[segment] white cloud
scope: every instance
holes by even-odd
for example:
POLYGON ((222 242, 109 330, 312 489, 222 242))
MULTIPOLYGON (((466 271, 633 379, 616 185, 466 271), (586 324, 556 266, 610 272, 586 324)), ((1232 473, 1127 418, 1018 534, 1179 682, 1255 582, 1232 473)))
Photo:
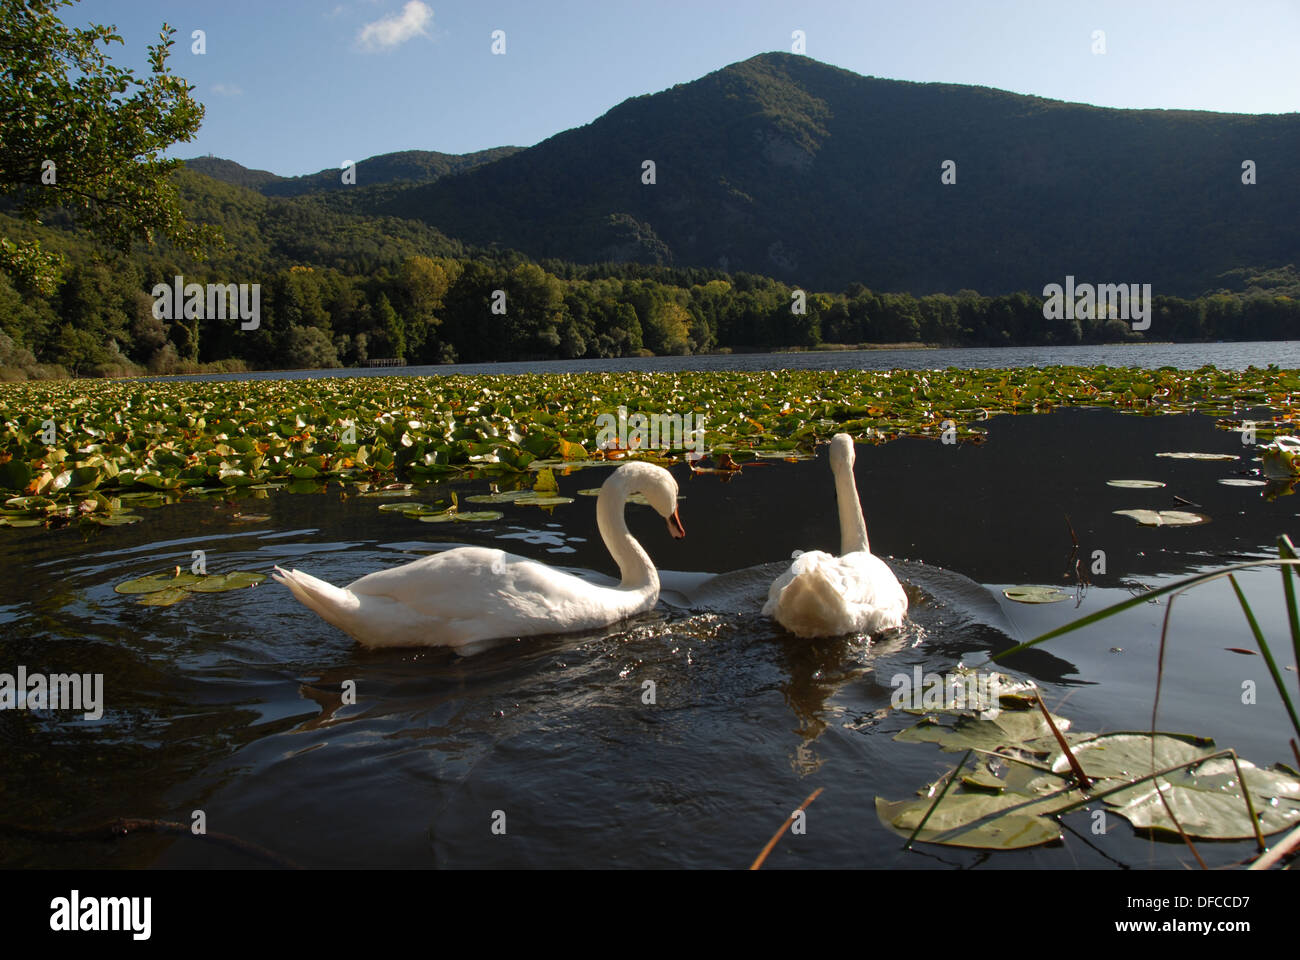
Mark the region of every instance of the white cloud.
POLYGON ((373 51, 391 49, 417 36, 428 36, 428 27, 433 19, 433 9, 419 0, 409 0, 398 14, 391 14, 364 25, 357 35, 357 42, 364 50, 373 51))
POLYGON ((233 84, 215 83, 211 88, 214 93, 221 95, 237 96, 242 95, 243 91, 239 86, 233 84))

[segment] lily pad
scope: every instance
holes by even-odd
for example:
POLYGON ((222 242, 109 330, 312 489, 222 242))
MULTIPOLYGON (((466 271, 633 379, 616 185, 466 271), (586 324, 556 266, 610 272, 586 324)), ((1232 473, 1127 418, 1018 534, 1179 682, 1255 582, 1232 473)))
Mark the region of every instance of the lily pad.
MULTIPOLYGON (((995 717, 959 717, 953 724, 929 718, 898 733, 893 739, 900 742, 934 743, 946 752, 960 752, 971 748, 994 750, 1010 745, 1031 753, 1047 756, 1058 747, 1051 730, 1038 710, 1002 711, 995 717)), ((1071 723, 1067 718, 1052 715, 1053 721, 1068 741, 1091 738, 1093 734, 1067 734, 1071 723)))
POLYGON ((18 459, 12 459, 0 464, 0 488, 12 490, 24 490, 31 481, 32 472, 29 466, 25 461, 18 459))
POLYGON ((187 590, 173 587, 169 587, 162 590, 151 592, 142 596, 136 603, 143 605, 164 606, 170 606, 191 595, 187 590))
POLYGON ((144 519, 140 515, 124 512, 117 512, 112 514, 87 516, 84 520, 91 523, 106 526, 131 525, 144 519))
POLYGON ((481 494, 464 497, 465 501, 471 503, 502 503, 516 501, 533 495, 533 491, 526 489, 518 489, 485 494, 481 494))
MULTIPOLYGON (((1252 838, 1254 833, 1237 771, 1230 757, 1219 757, 1159 778, 1162 792, 1184 832, 1195 838, 1228 840, 1252 838)), ((1262 769, 1240 758, 1238 762, 1262 833, 1267 835, 1291 828, 1300 822, 1300 778, 1281 768, 1262 769)), ((1147 781, 1106 797, 1105 801, 1137 828, 1176 834, 1177 828, 1156 790, 1155 782, 1147 781)))
MULTIPOLYGON (((1024 800, 995 794, 964 794, 945 797, 926 822, 925 828, 915 835, 918 841, 979 849, 1009 850, 1026 848, 1054 842, 1061 838, 1061 829, 1057 823, 1043 816, 1005 813, 1006 808, 1024 800)), ((876 801, 877 814, 882 823, 901 836, 910 837, 929 809, 930 801, 906 801, 888 802, 878 797, 876 801)))
MULTIPOLYGON (((1142 776, 1159 769, 1194 760, 1214 752, 1213 741, 1195 736, 1157 733, 1154 738, 1148 733, 1115 733, 1095 737, 1072 749, 1076 757, 1089 777, 1124 780, 1142 776), (1152 763, 1154 745, 1154 769, 1152 763)), ((1063 773, 1070 769, 1068 758, 1058 751, 1054 756, 1050 765, 1054 772, 1063 773)))
MULTIPOLYGON (((1204 738, 1170 734, 1116 733, 1099 736, 1072 749, 1087 775, 1099 780, 1098 790, 1147 775, 1156 770, 1184 763, 1189 766, 1159 778, 1161 787, 1179 822, 1190 837, 1213 839, 1244 839, 1254 835, 1232 758, 1201 759, 1215 752, 1214 742, 1204 738)), ((1284 767, 1261 769, 1245 759, 1238 760, 1263 833, 1274 833, 1300 823, 1300 777, 1284 767)), ((1168 814, 1153 781, 1148 780, 1103 798, 1136 827, 1174 833, 1178 830, 1168 814)), ((1054 772, 1068 770, 1068 759, 1059 754, 1050 762, 1054 772)))
POLYGON ((115 586, 115 591, 124 594, 149 594, 172 588, 181 589, 198 582, 202 577, 186 572, 182 572, 176 575, 168 574, 164 575, 154 574, 121 583, 115 586))
MULTIPOLYGON (((640 492, 629 494, 626 502, 647 506, 649 506, 649 501, 640 492)), ((602 488, 588 488, 577 491, 578 495, 582 496, 595 497, 600 494, 602 488)))
POLYGON ((574 498, 555 495, 546 495, 534 493, 516 499, 515 503, 521 505, 529 505, 541 507, 552 507, 575 502, 574 498))
POLYGON ((429 515, 422 515, 417 517, 421 522, 430 523, 459 522, 489 522, 498 520, 503 518, 504 514, 498 511, 470 511, 466 512, 448 511, 429 515))
POLYGON ((185 587, 186 590, 202 593, 213 593, 250 587, 261 583, 267 579, 265 574, 246 572, 233 572, 229 574, 209 575, 201 578, 196 582, 185 587))
POLYGON ((1145 509, 1123 510, 1113 511, 1116 515, 1129 516, 1136 520, 1140 525, 1155 526, 1182 526, 1193 525, 1209 522, 1210 518, 1206 515, 1189 511, 1169 510, 1156 511, 1145 509))
POLYGON ((1107 480, 1107 486, 1134 489, 1151 489, 1162 488, 1166 486, 1165 482, 1146 480, 1107 480))
MULTIPOLYGON (((986 849, 1018 849, 1052 842, 1060 838, 1060 826, 1050 817, 1061 810, 1084 799, 1084 794, 1063 777, 1046 773, 1022 763, 1009 761, 1005 778, 997 781, 999 788, 995 793, 978 784, 973 790, 965 783, 966 777, 956 784, 935 804, 943 782, 932 784, 921 791, 918 799, 890 803, 877 798, 877 814, 885 825, 901 836, 908 837, 931 809, 924 828, 917 836, 918 840, 952 846, 986 849)), ((983 761, 970 776, 978 778, 983 761)))
POLYGON ((1018 602, 1035 604, 1044 603, 1054 603, 1069 599, 1069 595, 1055 587, 1028 585, 1007 588, 1002 592, 1007 598, 1018 602))
POLYGON ((1258 487, 1267 486, 1267 482, 1262 480, 1249 479, 1245 478, 1221 478, 1218 482, 1223 485, 1242 487, 1258 487))
POLYGON ((1205 461, 1234 461, 1240 458, 1236 455, 1220 453, 1186 452, 1163 452, 1155 454, 1159 457, 1205 461))

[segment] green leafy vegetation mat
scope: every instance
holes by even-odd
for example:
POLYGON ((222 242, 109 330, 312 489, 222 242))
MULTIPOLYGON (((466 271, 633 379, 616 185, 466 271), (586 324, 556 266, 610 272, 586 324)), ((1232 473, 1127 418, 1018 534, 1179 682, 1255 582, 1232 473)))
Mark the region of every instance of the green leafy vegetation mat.
POLYGON ((359 492, 468 474, 507 480, 506 487, 534 487, 533 471, 629 456, 681 459, 685 451, 654 449, 630 436, 622 450, 601 443, 602 414, 614 418, 621 404, 633 415, 704 418, 706 450, 736 457, 802 457, 837 431, 871 443, 908 435, 979 443, 985 437, 981 422, 996 414, 1046 412, 1058 406, 1097 406, 1146 415, 1195 412, 1219 416, 1225 430, 1242 427, 1231 415, 1246 408, 1269 407, 1277 418, 1253 423, 1260 442, 1291 430, 1300 372, 1273 368, 1244 371, 1054 367, 1023 370, 701 372, 554 374, 511 376, 154 382, 125 380, 28 382, 0 386, 0 490, 6 494, 0 519, 7 526, 32 526, 76 519, 101 525, 139 521, 132 509, 156 507, 188 494, 213 495, 244 488, 315 492, 330 480, 356 485, 359 492))

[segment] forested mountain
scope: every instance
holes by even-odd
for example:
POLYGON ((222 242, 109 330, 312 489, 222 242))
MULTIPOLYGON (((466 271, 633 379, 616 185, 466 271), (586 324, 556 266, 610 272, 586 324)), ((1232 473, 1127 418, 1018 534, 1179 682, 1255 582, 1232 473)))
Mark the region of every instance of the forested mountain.
POLYGON ((339 190, 352 186, 363 187, 398 183, 427 184, 449 174, 463 172, 518 152, 522 148, 506 146, 461 155, 419 150, 412 150, 378 155, 356 163, 356 184, 343 184, 340 168, 327 168, 316 173, 293 177, 284 177, 265 171, 248 169, 231 160, 212 157, 198 157, 186 161, 187 168, 227 183, 250 188, 270 197, 293 197, 339 190))
POLYGON ((1093 282, 1150 282, 1158 293, 1196 295, 1233 267, 1291 263, 1300 246, 1300 114, 1256 116, 1173 110, 1115 110, 1055 101, 980 87, 874 79, 791 54, 769 52, 660 93, 629 99, 593 122, 458 176, 387 195, 374 211, 417 217, 464 241, 513 247, 531 255, 584 262, 624 260, 748 271, 828 290, 859 281, 874 289, 921 294, 970 288, 987 294, 1039 289, 1070 274, 1093 282), (945 159, 956 162, 954 185, 940 182, 945 159), (1245 160, 1255 161, 1257 184, 1241 182, 1245 160), (646 160, 655 162, 655 184, 641 182, 646 160))
POLYGON ((978 88, 873 80, 797 57, 769 53, 660 94, 629 100, 595 122, 522 151, 506 148, 458 157, 415 151, 362 160, 355 187, 343 187, 335 170, 289 179, 214 158, 199 158, 173 174, 186 219, 219 228, 226 242, 201 261, 166 243, 118 254, 55 209, 38 226, 19 220, 14 202, 0 203, 0 237, 17 245, 35 239, 65 260, 56 283, 39 285, 0 270, 0 379, 73 374, 167 373, 218 367, 329 367, 392 358, 411 363, 594 357, 870 343, 1057 344, 1128 339, 1290 339, 1300 327, 1300 276, 1297 272, 1297 116, 1247 117, 1182 112, 1102 110, 978 88), (1041 291, 1069 274, 1083 283, 1151 283, 1153 298, 1145 335, 1114 315, 1049 316, 1041 291), (255 330, 210 312, 158 314, 153 290, 178 276, 186 283, 258 286, 260 315, 255 330), (1259 185, 1241 184, 1242 158, 1256 161, 1259 185), (939 182, 944 159, 957 161, 957 183, 939 182), (655 184, 642 184, 643 160, 655 160, 655 184))

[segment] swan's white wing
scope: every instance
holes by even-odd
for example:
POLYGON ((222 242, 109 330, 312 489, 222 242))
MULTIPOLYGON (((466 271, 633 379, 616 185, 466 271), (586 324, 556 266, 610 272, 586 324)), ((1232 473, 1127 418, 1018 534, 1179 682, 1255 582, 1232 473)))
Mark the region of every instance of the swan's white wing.
POLYGON ((363 600, 390 601, 401 606, 407 619, 438 626, 456 636, 474 639, 516 636, 584 629, 617 621, 653 603, 635 592, 601 586, 533 561, 495 549, 463 546, 401 566, 368 574, 347 588, 363 600))

